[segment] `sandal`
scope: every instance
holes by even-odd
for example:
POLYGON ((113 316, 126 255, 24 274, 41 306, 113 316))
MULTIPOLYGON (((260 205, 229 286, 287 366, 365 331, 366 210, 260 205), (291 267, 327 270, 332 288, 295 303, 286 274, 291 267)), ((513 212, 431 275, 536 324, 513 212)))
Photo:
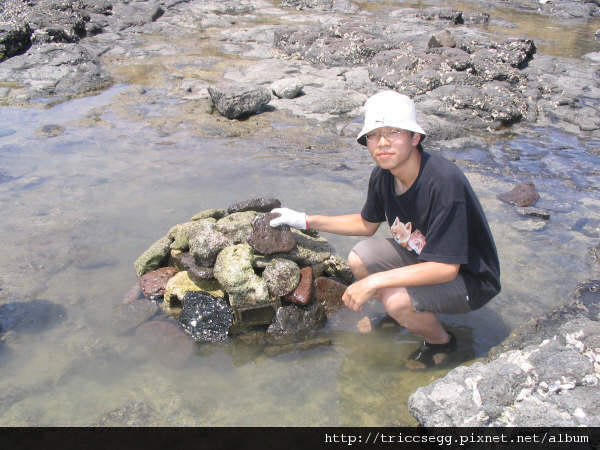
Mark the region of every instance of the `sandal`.
POLYGON ((450 353, 456 350, 457 346, 457 341, 455 337, 452 333, 448 332, 450 336, 450 342, 443 344, 431 344, 424 341, 418 350, 412 353, 405 366, 411 370, 419 370, 442 367, 444 363, 448 361, 450 353))

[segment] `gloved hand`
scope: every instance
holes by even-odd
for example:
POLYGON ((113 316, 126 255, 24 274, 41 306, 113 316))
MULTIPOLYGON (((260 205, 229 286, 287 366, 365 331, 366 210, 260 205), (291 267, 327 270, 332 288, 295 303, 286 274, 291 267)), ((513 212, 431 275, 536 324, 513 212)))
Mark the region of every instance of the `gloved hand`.
POLYGON ((280 225, 285 224, 298 229, 305 230, 307 229, 306 214, 302 212, 298 212, 294 210, 287 208, 276 208, 272 210, 271 209, 271 213, 277 213, 281 215, 276 218, 271 220, 269 223, 271 227, 276 227, 280 225))

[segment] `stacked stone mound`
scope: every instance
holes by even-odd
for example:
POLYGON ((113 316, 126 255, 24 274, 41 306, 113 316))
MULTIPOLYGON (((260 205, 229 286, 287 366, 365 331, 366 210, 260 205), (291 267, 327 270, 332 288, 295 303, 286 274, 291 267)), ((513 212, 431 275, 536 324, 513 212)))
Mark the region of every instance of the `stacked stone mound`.
POLYGON ((262 344, 273 343, 289 345, 299 341, 314 338, 316 330, 323 326, 328 317, 343 306, 341 297, 346 287, 352 280, 352 274, 345 260, 333 254, 327 241, 314 232, 303 232, 284 226, 273 228, 268 223, 278 215, 269 212, 282 204, 276 199, 257 198, 232 205, 226 209, 209 209, 194 215, 188 222, 176 225, 164 236, 147 249, 134 263, 144 296, 159 303, 162 309, 177 319, 185 331, 197 342, 222 342, 232 335, 263 332, 262 344))

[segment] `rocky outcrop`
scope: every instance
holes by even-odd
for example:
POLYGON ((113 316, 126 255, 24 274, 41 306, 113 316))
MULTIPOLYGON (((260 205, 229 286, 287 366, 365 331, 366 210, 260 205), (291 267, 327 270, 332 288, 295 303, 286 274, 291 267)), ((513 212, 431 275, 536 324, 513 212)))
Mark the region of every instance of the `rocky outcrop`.
POLYGON ((573 301, 525 324, 517 330, 500 346, 491 350, 486 363, 478 362, 472 365, 458 367, 430 385, 419 389, 409 398, 409 408, 414 417, 424 426, 599 426, 600 394, 597 387, 600 382, 600 288, 600 282, 594 281, 582 284, 576 289, 573 301))

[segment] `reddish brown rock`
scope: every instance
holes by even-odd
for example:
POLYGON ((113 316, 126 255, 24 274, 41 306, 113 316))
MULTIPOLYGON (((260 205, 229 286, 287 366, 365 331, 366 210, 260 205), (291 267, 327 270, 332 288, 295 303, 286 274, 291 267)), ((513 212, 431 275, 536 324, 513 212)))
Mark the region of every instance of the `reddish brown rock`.
POLYGON ((522 182, 513 188, 511 191, 497 195, 497 198, 508 203, 519 206, 525 207, 533 205, 540 197, 536 190, 535 185, 531 182, 522 182))
POLYGON ((171 250, 171 264, 181 271, 187 271, 190 278, 196 282, 200 280, 208 280, 214 278, 213 269, 214 268, 201 266, 196 263, 194 256, 187 252, 178 252, 175 250, 171 250))
POLYGON ((297 244, 294 236, 288 225, 282 225, 276 228, 270 227, 269 222, 280 214, 267 213, 261 214, 255 217, 252 223, 253 230, 248 238, 248 242, 256 252, 266 255, 278 253, 286 253, 295 248, 297 244))
POLYGON ((311 300, 313 277, 313 273, 312 268, 310 266, 300 269, 300 281, 298 285, 294 291, 287 295, 283 297, 284 300, 301 305, 307 305, 311 300))
POLYGON ((325 309, 326 315, 329 318, 332 314, 345 307, 342 298, 347 286, 341 283, 326 277, 320 277, 315 280, 316 298, 318 302, 322 303, 325 309))
POLYGON ((175 275, 178 271, 175 267, 164 267, 145 274, 139 280, 143 295, 149 298, 162 297, 164 294, 166 285, 169 279, 175 275))
POLYGON ((177 269, 174 267, 161 267, 161 268, 148 273, 140 277, 140 286, 143 295, 151 299, 165 295, 165 286, 167 285, 167 281, 177 273, 177 269))

